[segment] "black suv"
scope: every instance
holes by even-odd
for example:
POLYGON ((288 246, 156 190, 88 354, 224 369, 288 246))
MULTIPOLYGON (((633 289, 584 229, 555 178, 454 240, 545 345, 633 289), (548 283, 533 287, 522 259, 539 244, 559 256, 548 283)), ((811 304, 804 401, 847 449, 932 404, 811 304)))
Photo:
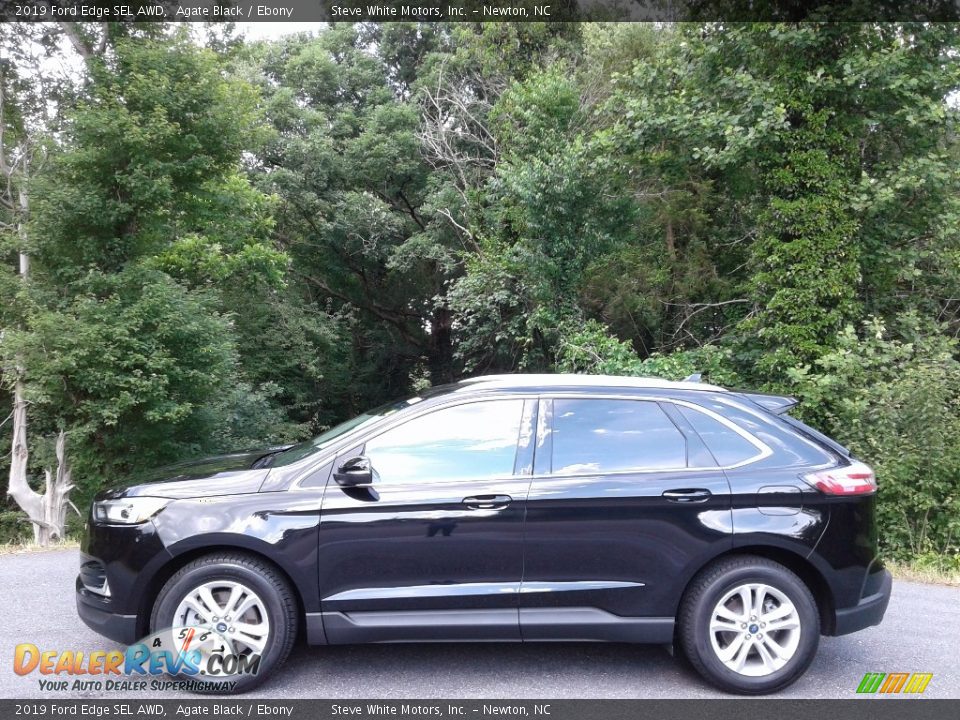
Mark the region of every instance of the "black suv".
POLYGON ((705 678, 727 691, 756 694, 779 690, 799 678, 813 659, 821 635, 847 634, 881 622, 890 596, 891 578, 877 557, 874 473, 839 444, 784 413, 796 403, 790 398, 731 391, 698 382, 578 375, 508 375, 473 378, 372 410, 306 443, 268 453, 240 454, 173 467, 161 480, 103 491, 92 507, 76 585, 78 613, 91 628, 123 644, 166 628, 208 628, 225 642, 213 649, 256 660, 257 674, 238 675, 235 691, 250 689, 284 661, 299 631, 311 645, 403 641, 512 641, 577 640, 675 644, 705 678))

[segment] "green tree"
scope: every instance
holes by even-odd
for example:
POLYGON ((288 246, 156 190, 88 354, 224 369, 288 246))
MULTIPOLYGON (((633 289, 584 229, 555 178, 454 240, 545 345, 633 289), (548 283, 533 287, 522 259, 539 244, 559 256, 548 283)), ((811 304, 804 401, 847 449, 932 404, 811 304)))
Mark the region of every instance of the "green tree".
MULTIPOLYGON (((916 265, 929 266, 931 241, 954 257, 950 224, 955 215, 953 193, 932 190, 955 186, 958 174, 950 156, 954 115, 944 98, 958 83, 958 63, 949 49, 957 43, 955 26, 801 25, 714 26, 687 31, 656 70, 639 64, 617 99, 643 153, 661 149, 665 133, 690 150, 686 161, 730 197, 739 198, 747 223, 747 275, 741 276, 739 293, 750 302, 736 332, 743 364, 758 381, 782 382, 784 369, 816 359, 832 347, 841 328, 871 311, 895 312, 905 305, 888 301, 908 282, 925 286, 916 265)), ((953 276, 948 259, 933 275, 929 290, 910 291, 911 304, 925 298, 930 311, 937 305, 935 287, 941 289, 938 311, 945 311, 941 284, 953 276)))
MULTIPOLYGON (((103 480, 136 464, 168 461, 189 454, 217 449, 215 440, 232 437, 228 428, 237 409, 225 406, 226 389, 247 382, 239 358, 236 324, 224 290, 243 284, 249 304, 280 286, 287 261, 271 244, 270 201, 256 193, 240 173, 241 153, 253 143, 258 122, 255 90, 245 82, 226 78, 215 54, 198 49, 182 34, 165 40, 118 40, 109 61, 92 64, 90 80, 46 169, 33 180, 32 271, 27 294, 20 303, 26 317, 22 329, 12 331, 3 346, 8 358, 24 357, 28 398, 40 433, 67 430, 83 499, 103 480)), ((270 401, 252 387, 245 402, 256 404, 270 401)), ((263 437, 285 433, 283 426, 263 427, 263 437)))

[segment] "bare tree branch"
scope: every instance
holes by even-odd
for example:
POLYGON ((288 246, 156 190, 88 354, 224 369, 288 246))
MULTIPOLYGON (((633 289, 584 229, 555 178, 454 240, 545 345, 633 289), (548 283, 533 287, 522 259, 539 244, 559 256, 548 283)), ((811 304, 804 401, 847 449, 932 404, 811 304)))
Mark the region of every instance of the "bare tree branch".
POLYGON ((60 26, 69 40, 74 49, 83 59, 88 64, 94 56, 94 50, 87 43, 80 33, 76 23, 70 22, 59 22, 60 26))

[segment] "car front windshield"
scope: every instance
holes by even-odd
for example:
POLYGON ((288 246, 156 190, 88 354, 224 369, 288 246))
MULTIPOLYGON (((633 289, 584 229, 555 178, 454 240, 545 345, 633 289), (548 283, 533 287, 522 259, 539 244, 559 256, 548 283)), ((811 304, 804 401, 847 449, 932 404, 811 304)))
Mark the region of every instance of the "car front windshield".
POLYGON ((402 409, 419 402, 422 398, 415 397, 401 401, 395 401, 366 412, 333 427, 310 440, 298 444, 276 455, 271 459, 270 466, 278 466, 289 465, 318 452, 329 446, 335 441, 348 434, 369 426, 402 409))

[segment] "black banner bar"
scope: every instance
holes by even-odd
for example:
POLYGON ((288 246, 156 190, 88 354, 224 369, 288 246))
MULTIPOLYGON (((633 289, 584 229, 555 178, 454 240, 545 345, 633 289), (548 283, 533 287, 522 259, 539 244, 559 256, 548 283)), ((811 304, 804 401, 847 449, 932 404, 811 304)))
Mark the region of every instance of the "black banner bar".
POLYGON ((779 720, 808 720, 812 717, 842 718, 846 720, 937 720, 960 717, 960 700, 891 699, 876 697, 846 700, 789 700, 772 697, 763 699, 695 700, 451 700, 420 699, 400 700, 307 700, 259 699, 240 696, 208 699, 160 700, 0 700, 0 719, 29 718, 33 720, 51 720, 55 718, 104 718, 121 719, 164 718, 265 718, 269 720, 325 720, 394 718, 398 720, 455 720, 497 718, 537 718, 541 720, 747 720, 775 717, 779 720))
POLYGON ((273 21, 296 22, 419 21, 487 22, 500 21, 523 22, 621 21, 704 22, 800 21, 843 22, 923 21, 960 22, 960 0, 773 0, 134 0, 0 0, 0 22, 72 21, 77 22, 121 21, 126 22, 172 21, 177 22, 268 22, 273 21))

